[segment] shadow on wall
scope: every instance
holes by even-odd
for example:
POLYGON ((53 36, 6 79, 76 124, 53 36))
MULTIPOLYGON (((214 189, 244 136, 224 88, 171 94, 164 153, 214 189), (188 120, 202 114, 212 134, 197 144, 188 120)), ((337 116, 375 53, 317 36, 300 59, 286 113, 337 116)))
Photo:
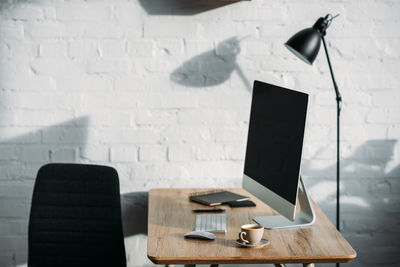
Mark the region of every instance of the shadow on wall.
MULTIPOLYGON (((397 256, 400 252, 399 239, 396 233, 400 233, 400 226, 398 222, 400 218, 400 199, 398 195, 400 191, 400 164, 391 168, 389 164, 393 158, 394 151, 397 140, 392 139, 386 140, 368 140, 357 148, 351 156, 341 160, 341 217, 342 233, 358 253, 357 260, 350 264, 356 266, 370 265, 377 266, 397 266, 400 262, 397 256), (373 251, 366 249, 374 247, 373 251)), ((314 184, 309 188, 309 192, 317 203, 322 207, 332 220, 336 209, 336 179, 323 179, 317 182, 313 178, 314 184)), ((324 169, 312 169, 311 161, 304 164, 303 173, 315 178, 334 178, 336 171, 336 163, 324 169)))
MULTIPOLYGON (((346 179, 363 178, 377 178, 390 177, 393 170, 389 173, 384 173, 388 164, 392 159, 396 142, 398 140, 390 139, 382 139, 380 140, 368 140, 356 149, 353 154, 349 157, 341 160, 340 165, 341 163, 341 187, 345 187, 346 179)), ((313 199, 319 203, 332 204, 332 205, 336 203, 336 180, 331 182, 327 181, 320 182, 316 184, 309 189, 310 193, 313 197, 313 199)), ((336 163, 324 169, 315 169, 311 166, 312 160, 310 161, 306 161, 302 167, 304 173, 308 176, 325 178, 332 177, 336 177, 336 163)), ((362 207, 369 207, 367 200, 348 195, 346 195, 346 188, 341 188, 344 194, 340 201, 344 204, 354 205, 362 207)), ((318 155, 319 151, 315 154, 318 155)))
POLYGON ((215 9, 241 0, 224 1, 218 0, 157 0, 139 0, 140 5, 142 6, 149 15, 182 15, 186 16, 193 15, 204 12, 213 9, 215 9))
POLYGON ((170 74, 170 79, 176 83, 188 87, 205 87, 218 85, 228 80, 233 72, 236 71, 247 89, 251 92, 251 87, 250 83, 243 73, 240 67, 236 62, 237 55, 240 53, 240 41, 243 40, 236 37, 232 37, 219 43, 215 49, 203 53, 188 60, 170 74))
POLYGON ((147 229, 148 207, 148 192, 132 192, 121 195, 121 200, 122 216, 123 224, 124 236, 127 237, 139 234, 147 234, 147 229))
POLYGON ((1 200, 0 213, 0 222, 2 225, 0 235, 0 247, 1 249, 0 266, 15 266, 26 263, 27 257, 27 234, 30 205, 34 181, 38 170, 41 166, 50 162, 76 162, 80 150, 86 144, 87 138, 88 117, 81 117, 76 119, 68 121, 19 136, 0 140, 0 196, 1 200))

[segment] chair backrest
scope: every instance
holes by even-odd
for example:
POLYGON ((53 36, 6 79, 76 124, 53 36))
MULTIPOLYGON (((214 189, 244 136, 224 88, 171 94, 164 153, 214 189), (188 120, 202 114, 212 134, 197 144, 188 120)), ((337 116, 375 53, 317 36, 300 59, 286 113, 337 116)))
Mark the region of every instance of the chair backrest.
POLYGON ((120 195, 118 174, 114 168, 103 166, 76 164, 49 164, 39 168, 33 192, 28 231, 28 266, 35 267, 52 266, 56 267, 67 266, 93 266, 100 267, 104 266, 125 267, 126 263, 122 225, 120 195))

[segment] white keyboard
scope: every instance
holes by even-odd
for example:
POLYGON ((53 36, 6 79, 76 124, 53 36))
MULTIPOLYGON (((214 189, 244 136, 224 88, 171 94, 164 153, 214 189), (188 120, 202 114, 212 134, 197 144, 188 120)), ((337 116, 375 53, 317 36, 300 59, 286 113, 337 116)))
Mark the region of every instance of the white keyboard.
POLYGON ((196 221, 195 230, 198 231, 219 232, 226 232, 226 221, 227 215, 225 214, 218 214, 212 213, 214 214, 200 214, 196 215, 196 221))

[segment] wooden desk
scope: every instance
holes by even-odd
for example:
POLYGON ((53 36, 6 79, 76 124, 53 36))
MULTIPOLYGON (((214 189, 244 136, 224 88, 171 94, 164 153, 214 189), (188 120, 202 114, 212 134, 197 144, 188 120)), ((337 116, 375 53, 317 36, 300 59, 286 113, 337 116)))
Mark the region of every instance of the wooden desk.
POLYGON ((299 229, 269 230, 265 229, 264 238, 270 240, 270 245, 256 249, 242 248, 234 244, 240 230, 241 225, 251 223, 254 216, 270 215, 275 213, 271 208, 241 188, 227 189, 243 195, 249 195, 258 207, 244 208, 233 208, 225 207, 227 216, 227 233, 216 233, 216 240, 208 241, 183 238, 184 233, 194 230, 195 220, 195 215, 191 210, 197 208, 204 208, 205 206, 189 201, 187 195, 191 192, 206 191, 202 189, 158 189, 150 190, 149 197, 148 232, 148 256, 151 261, 157 264, 229 264, 284 263, 322 263, 349 262, 356 257, 356 253, 314 202, 314 207, 316 215, 316 220, 313 226, 299 229))

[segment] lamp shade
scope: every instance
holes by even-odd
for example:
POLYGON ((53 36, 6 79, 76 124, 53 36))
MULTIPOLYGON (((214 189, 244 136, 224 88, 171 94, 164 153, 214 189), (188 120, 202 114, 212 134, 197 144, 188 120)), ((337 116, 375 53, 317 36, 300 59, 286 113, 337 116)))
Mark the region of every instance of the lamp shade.
POLYGON ((304 29, 292 36, 285 44, 288 49, 298 57, 305 62, 311 65, 317 56, 318 54, 321 42, 321 35, 319 31, 313 27, 311 28, 304 29))

